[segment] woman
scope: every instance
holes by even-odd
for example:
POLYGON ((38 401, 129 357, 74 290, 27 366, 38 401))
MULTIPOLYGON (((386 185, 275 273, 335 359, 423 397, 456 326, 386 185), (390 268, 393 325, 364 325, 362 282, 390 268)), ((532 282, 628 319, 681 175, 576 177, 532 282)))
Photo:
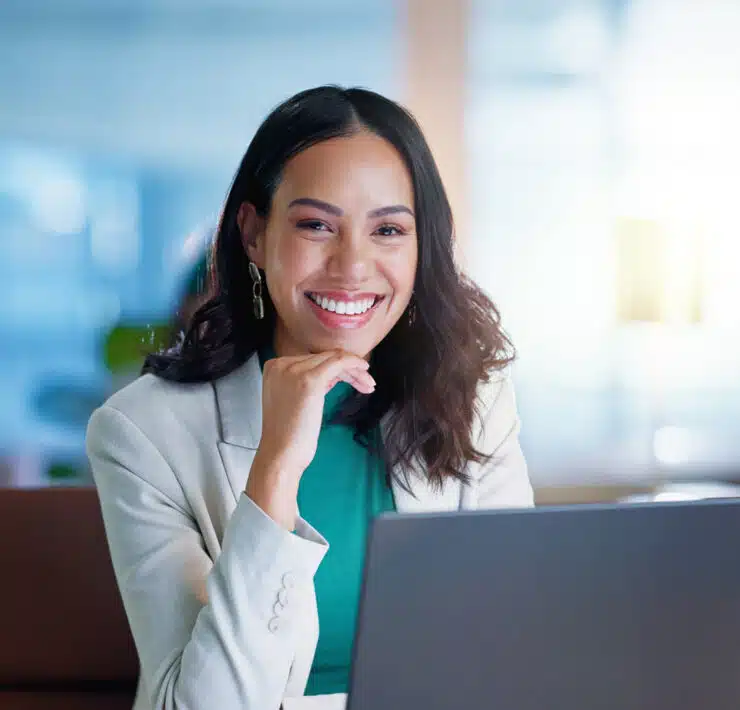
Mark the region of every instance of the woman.
POLYGON ((196 313, 184 341, 173 351, 148 357, 143 376, 94 413, 88 429, 88 451, 98 488, 115 571, 141 661, 141 683, 136 708, 277 708, 285 697, 346 691, 367 529, 372 517, 383 511, 434 511, 532 504, 532 493, 518 439, 518 423, 511 386, 502 370, 511 360, 495 307, 454 265, 452 214, 430 150, 413 118, 395 103, 367 90, 322 87, 298 94, 275 109, 258 130, 239 167, 225 205, 215 242, 210 300, 196 313))

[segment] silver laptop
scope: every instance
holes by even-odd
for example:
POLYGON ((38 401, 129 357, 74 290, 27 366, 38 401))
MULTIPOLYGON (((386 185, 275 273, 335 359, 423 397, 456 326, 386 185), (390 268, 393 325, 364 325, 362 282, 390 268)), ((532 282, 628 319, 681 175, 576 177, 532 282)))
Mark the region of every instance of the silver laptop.
POLYGON ((426 515, 387 515, 377 519, 371 532, 354 652, 348 710, 697 710, 738 710, 740 706, 740 500, 703 501, 426 515))

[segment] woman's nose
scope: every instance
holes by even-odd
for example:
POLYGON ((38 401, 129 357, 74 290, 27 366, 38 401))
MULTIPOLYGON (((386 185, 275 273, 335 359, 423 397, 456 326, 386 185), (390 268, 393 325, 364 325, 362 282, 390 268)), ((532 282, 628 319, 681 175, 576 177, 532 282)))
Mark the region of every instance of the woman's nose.
POLYGON ((366 239, 348 238, 339 239, 331 259, 330 272, 335 276, 351 284, 364 281, 368 276, 370 270, 371 252, 366 239))

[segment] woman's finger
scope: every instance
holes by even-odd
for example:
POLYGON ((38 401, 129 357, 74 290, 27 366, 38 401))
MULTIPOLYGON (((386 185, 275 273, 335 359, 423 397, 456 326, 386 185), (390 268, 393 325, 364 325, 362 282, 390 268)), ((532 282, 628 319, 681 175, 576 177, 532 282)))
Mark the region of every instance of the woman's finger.
POLYGON ((308 374, 325 384, 328 380, 327 378, 334 375, 341 369, 352 369, 365 372, 369 367, 369 362, 351 353, 337 350, 333 350, 313 355, 290 358, 279 358, 283 361, 287 361, 287 368, 291 374, 299 376, 308 374))
POLYGON ((324 361, 303 374, 311 379, 317 386, 326 388, 333 378, 338 377, 359 389, 360 387, 364 391, 375 386, 375 382, 367 371, 368 364, 364 360, 348 353, 339 353, 335 357, 324 361))
POLYGON ((371 394, 375 389, 375 381, 367 372, 361 371, 345 370, 337 376, 339 380, 344 381, 358 391, 364 394, 371 394))

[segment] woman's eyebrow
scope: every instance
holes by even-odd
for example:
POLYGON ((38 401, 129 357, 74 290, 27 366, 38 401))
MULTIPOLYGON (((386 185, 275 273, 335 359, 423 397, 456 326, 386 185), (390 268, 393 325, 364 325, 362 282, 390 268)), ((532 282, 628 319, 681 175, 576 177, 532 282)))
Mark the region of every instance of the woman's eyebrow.
POLYGON ((393 205, 371 210, 368 214, 369 217, 374 218, 387 216, 393 214, 402 213, 406 213, 414 217, 414 214, 412 210, 404 205, 393 205))
MULTIPOLYGON (((344 212, 341 208, 325 201, 307 197, 304 197, 295 199, 289 203, 288 208, 299 205, 310 206, 318 209, 338 217, 342 216, 344 212)), ((401 213, 405 213, 414 217, 413 211, 405 205, 398 204, 377 208, 368 212, 368 217, 375 218, 401 213)))
POLYGON ((342 209, 330 203, 317 199, 306 197, 294 199, 288 206, 289 209, 294 206, 299 205, 311 206, 336 216, 340 217, 344 214, 342 209))

